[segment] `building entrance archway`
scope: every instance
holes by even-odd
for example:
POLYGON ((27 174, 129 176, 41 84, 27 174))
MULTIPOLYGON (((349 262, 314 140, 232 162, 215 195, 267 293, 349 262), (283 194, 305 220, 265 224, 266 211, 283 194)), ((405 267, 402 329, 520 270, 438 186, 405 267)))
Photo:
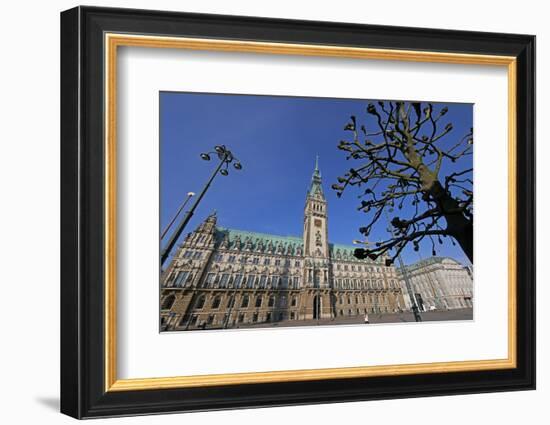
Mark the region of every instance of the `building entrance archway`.
POLYGON ((319 319, 320 317, 321 307, 321 303, 322 301, 319 295, 315 295, 313 299, 313 319, 319 319))

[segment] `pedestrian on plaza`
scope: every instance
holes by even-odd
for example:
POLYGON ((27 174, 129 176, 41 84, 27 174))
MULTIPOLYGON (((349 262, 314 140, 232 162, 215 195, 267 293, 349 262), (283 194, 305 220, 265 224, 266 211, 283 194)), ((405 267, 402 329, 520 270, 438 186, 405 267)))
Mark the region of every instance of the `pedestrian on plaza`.
POLYGON ((368 313, 365 313, 364 322, 365 324, 369 324, 369 318, 368 313))

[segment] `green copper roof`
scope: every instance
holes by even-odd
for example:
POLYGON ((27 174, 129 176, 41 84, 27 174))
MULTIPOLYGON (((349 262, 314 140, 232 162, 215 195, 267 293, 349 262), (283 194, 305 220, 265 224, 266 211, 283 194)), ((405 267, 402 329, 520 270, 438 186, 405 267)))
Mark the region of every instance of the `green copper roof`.
POLYGON ((322 189, 322 185, 321 174, 318 165, 318 156, 316 157, 315 168, 312 176, 311 185, 308 194, 311 195, 319 194, 324 197, 324 194, 322 189))
POLYGON ((284 254, 298 255, 298 249, 302 250, 303 241, 301 237, 289 236, 281 236, 241 230, 216 227, 217 232, 216 237, 222 247, 229 248, 248 249, 253 251, 281 253, 284 254))
MULTIPOLYGON (((220 227, 216 227, 216 238, 219 244, 225 248, 230 249, 236 248, 246 250, 247 246, 250 251, 270 252, 295 255, 300 255, 297 250, 303 250, 303 241, 302 237, 292 236, 284 236, 241 230, 220 227), (241 245, 237 246, 238 242, 241 245)), ((329 247, 332 258, 352 260, 372 263, 372 260, 357 260, 353 255, 356 247, 352 245, 335 244, 329 243, 329 247)))
POLYGON ((359 247, 354 245, 334 244, 328 244, 331 252, 331 257, 338 259, 338 254, 340 254, 340 258, 348 260, 349 259, 357 261, 360 261, 364 263, 380 263, 380 264, 384 262, 382 257, 380 257, 375 261, 368 259, 359 260, 354 257, 354 251, 359 247))
POLYGON ((329 245, 331 252, 335 253, 339 250, 342 255, 353 256, 354 250, 358 247, 352 246, 354 245, 333 244, 329 244, 329 245))
POLYGON ((292 236, 284 236, 268 234, 264 233, 241 230, 225 228, 221 227, 217 227, 216 230, 221 233, 220 236, 228 236, 230 241, 240 238, 242 242, 243 241, 248 238, 255 240, 266 240, 271 241, 274 243, 297 243, 302 244, 303 240, 302 237, 292 236))

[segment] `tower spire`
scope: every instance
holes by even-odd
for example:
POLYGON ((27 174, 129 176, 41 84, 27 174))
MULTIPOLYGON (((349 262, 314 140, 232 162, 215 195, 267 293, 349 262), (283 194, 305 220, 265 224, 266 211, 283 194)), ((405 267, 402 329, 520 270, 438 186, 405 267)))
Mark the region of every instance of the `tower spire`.
POLYGON ((316 155, 314 172, 313 173, 312 180, 315 180, 316 178, 320 180, 321 176, 321 174, 319 168, 319 157, 320 156, 316 155))
POLYGON ((312 177, 310 189, 308 194, 311 196, 318 194, 324 197, 322 188, 322 184, 321 175, 318 164, 319 158, 318 154, 317 156, 316 154, 315 166, 314 171, 312 177))
MULTIPOLYGON (((319 167, 319 158, 316 154, 315 161, 315 167, 312 174, 310 187, 307 194, 304 215, 304 251, 306 256, 314 258, 321 258, 325 259, 329 257, 329 253, 327 223, 327 203, 323 192, 321 174, 319 167)), ((328 276, 325 272, 321 272, 320 266, 318 263, 316 272, 312 271, 308 277, 311 278, 309 282, 319 284, 322 282, 328 282, 328 276), (323 276, 319 275, 320 272, 323 276)))

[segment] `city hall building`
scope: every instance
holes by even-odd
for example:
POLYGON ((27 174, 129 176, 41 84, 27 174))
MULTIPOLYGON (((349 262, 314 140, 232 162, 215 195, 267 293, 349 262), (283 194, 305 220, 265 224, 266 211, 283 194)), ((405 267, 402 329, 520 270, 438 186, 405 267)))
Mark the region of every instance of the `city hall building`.
POLYGON ((304 323, 321 322, 328 324, 332 321, 369 314, 398 312, 408 309, 407 294, 394 266, 386 267, 384 258, 359 260, 353 256, 354 246, 333 244, 328 241, 328 226, 327 203, 323 192, 320 172, 316 163, 305 204, 302 237, 272 235, 220 227, 216 214, 210 215, 182 242, 166 271, 162 274, 160 300, 161 330, 173 330, 212 329, 297 324, 300 320, 304 323))

